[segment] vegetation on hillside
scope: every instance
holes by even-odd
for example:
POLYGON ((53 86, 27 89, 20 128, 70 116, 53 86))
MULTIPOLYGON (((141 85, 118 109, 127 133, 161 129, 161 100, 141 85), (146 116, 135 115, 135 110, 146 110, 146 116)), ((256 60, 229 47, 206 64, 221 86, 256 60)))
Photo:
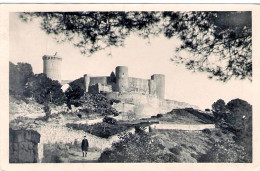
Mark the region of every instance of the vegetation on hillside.
MULTIPOLYGON (((112 149, 108 149, 104 151, 99 159, 100 162, 207 162, 211 163, 218 162, 230 162, 234 163, 239 162, 252 162, 252 124, 250 119, 252 114, 252 106, 243 100, 235 99, 230 101, 227 105, 225 105, 229 112, 229 117, 221 119, 210 116, 205 116, 208 114, 200 115, 196 110, 188 109, 178 109, 174 110, 165 116, 161 116, 157 118, 163 120, 172 116, 176 115, 175 118, 185 121, 184 117, 191 117, 196 120, 200 119, 205 120, 206 122, 215 122, 220 128, 212 129, 206 129, 202 131, 194 131, 162 130, 152 130, 152 132, 146 133, 138 133, 134 134, 128 133, 120 136, 121 141, 113 144, 112 149), (244 116, 248 117, 249 119, 244 120, 240 118, 244 116), (224 124, 223 119, 227 119, 224 124), (199 117, 196 119, 193 116, 199 117), (187 113, 191 113, 188 116, 187 113)), ((214 111, 216 111, 216 103, 214 103, 214 111)))
POLYGON ((234 139, 235 140, 237 144, 241 145, 244 149, 247 156, 247 158, 251 158, 252 161, 252 105, 251 105, 245 101, 240 99, 234 99, 229 102, 226 105, 224 101, 220 99, 212 105, 213 112, 215 116, 217 121, 216 124, 217 124, 224 130, 230 131, 231 132, 235 134, 234 139))

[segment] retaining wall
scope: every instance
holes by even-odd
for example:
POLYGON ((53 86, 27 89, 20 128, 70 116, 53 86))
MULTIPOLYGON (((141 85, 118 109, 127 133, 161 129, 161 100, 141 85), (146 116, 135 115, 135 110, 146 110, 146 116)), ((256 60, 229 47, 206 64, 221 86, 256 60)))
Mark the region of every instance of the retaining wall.
POLYGON ((154 129, 172 130, 187 130, 191 131, 198 130, 209 129, 213 129, 215 128, 215 124, 207 124, 191 125, 177 124, 173 124, 165 122, 160 122, 159 124, 155 124, 151 125, 151 128, 154 129))
POLYGON ((31 130, 14 130, 10 129, 9 132, 9 162, 12 163, 34 163, 38 162, 38 144, 40 141, 40 135, 38 132, 31 130))

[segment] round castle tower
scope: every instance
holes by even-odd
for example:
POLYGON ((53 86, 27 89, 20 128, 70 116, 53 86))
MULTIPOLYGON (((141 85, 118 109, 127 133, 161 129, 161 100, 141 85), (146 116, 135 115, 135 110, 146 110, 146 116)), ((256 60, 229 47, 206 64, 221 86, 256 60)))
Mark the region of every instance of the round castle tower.
POLYGON ((86 74, 84 76, 84 84, 85 92, 88 92, 90 80, 90 76, 86 74))
POLYGON ((126 92, 128 89, 128 67, 124 66, 117 66, 116 69, 116 90, 119 92, 126 92))
POLYGON ((43 61, 43 74, 44 72, 47 76, 48 77, 52 79, 52 80, 56 80, 60 82, 61 82, 61 66, 62 58, 54 56, 49 56, 45 55, 42 57, 43 61))
MULTIPOLYGON (((163 99, 165 98, 165 76, 161 74, 155 74, 151 76, 151 82, 153 86, 155 89, 155 93, 158 98, 163 99)), ((151 85, 150 86, 151 88, 151 85)))

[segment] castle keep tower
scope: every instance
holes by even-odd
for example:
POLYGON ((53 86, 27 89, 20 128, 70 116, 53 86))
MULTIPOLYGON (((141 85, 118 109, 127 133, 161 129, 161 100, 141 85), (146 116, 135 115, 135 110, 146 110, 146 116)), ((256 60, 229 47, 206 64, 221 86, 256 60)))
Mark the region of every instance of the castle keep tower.
POLYGON ((165 98, 165 76, 161 74, 155 74, 151 76, 151 80, 152 86, 150 84, 150 91, 152 91, 152 87, 156 86, 155 87, 155 94, 156 94, 158 98, 163 99, 165 98))
POLYGON ((84 84, 85 92, 88 92, 90 80, 90 76, 86 74, 84 76, 84 84))
POLYGON ((61 66, 62 58, 56 57, 55 55, 53 56, 49 56, 45 55, 42 57, 43 61, 43 74, 44 72, 47 76, 48 77, 52 79, 52 80, 56 80, 60 82, 61 82, 61 66))
POLYGON ((119 92, 126 92, 128 89, 128 67, 124 66, 117 66, 116 69, 116 90, 119 92))

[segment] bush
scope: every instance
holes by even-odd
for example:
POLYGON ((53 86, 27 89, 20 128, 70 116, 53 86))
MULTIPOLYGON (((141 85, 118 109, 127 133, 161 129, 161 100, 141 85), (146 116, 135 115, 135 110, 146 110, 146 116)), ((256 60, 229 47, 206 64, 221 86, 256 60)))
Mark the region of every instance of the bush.
POLYGON ((144 127, 139 126, 135 126, 135 133, 140 134, 146 133, 145 132, 146 128, 144 127))
POLYGON ((117 124, 117 123, 116 119, 115 119, 111 117, 106 116, 103 118, 103 122, 110 124, 117 124))
POLYGON ((216 132, 215 135, 219 137, 222 137, 222 134, 220 132, 216 132))
POLYGON ((221 113, 219 114, 223 113, 226 113, 226 108, 225 101, 221 99, 218 100, 212 104, 212 110, 217 113, 221 113))
POLYGON ((157 118, 160 118, 164 116, 161 114, 157 114, 157 118))
POLYGON ((26 83, 25 90, 26 97, 31 97, 35 99, 36 101, 37 102, 41 104, 46 103, 52 103, 56 105, 60 105, 64 104, 65 100, 66 100, 65 95, 62 91, 61 89, 61 85, 58 81, 54 80, 52 80, 45 75, 47 74, 36 74, 28 79, 28 82, 26 83))
POLYGON ((189 154, 192 155, 190 156, 196 159, 197 157, 197 155, 193 153, 189 154))
POLYGON ((180 155, 182 150, 182 148, 178 146, 177 147, 169 148, 169 151, 177 155, 180 155))
POLYGON ((203 129, 202 132, 206 134, 211 135, 213 133, 209 130, 211 129, 203 129))
POLYGON ((195 151, 197 150, 196 147, 192 146, 189 146, 189 148, 195 151))
POLYGON ((175 156, 171 154, 163 154, 159 152, 161 148, 157 145, 160 144, 148 134, 144 133, 145 134, 141 134, 123 133, 125 134, 120 134, 119 137, 120 141, 115 143, 113 143, 112 148, 111 150, 105 150, 101 155, 99 159, 99 162, 136 162, 134 163, 141 162, 173 162, 174 160, 179 160, 173 157, 175 156))
POLYGON ((219 142, 215 143, 211 149, 205 154, 201 155, 198 159, 198 162, 205 162, 209 163, 216 162, 226 162, 224 163, 230 162, 235 163, 248 162, 252 162, 252 160, 251 156, 246 153, 245 148, 239 145, 238 145, 231 141, 227 141, 223 142, 219 142))

